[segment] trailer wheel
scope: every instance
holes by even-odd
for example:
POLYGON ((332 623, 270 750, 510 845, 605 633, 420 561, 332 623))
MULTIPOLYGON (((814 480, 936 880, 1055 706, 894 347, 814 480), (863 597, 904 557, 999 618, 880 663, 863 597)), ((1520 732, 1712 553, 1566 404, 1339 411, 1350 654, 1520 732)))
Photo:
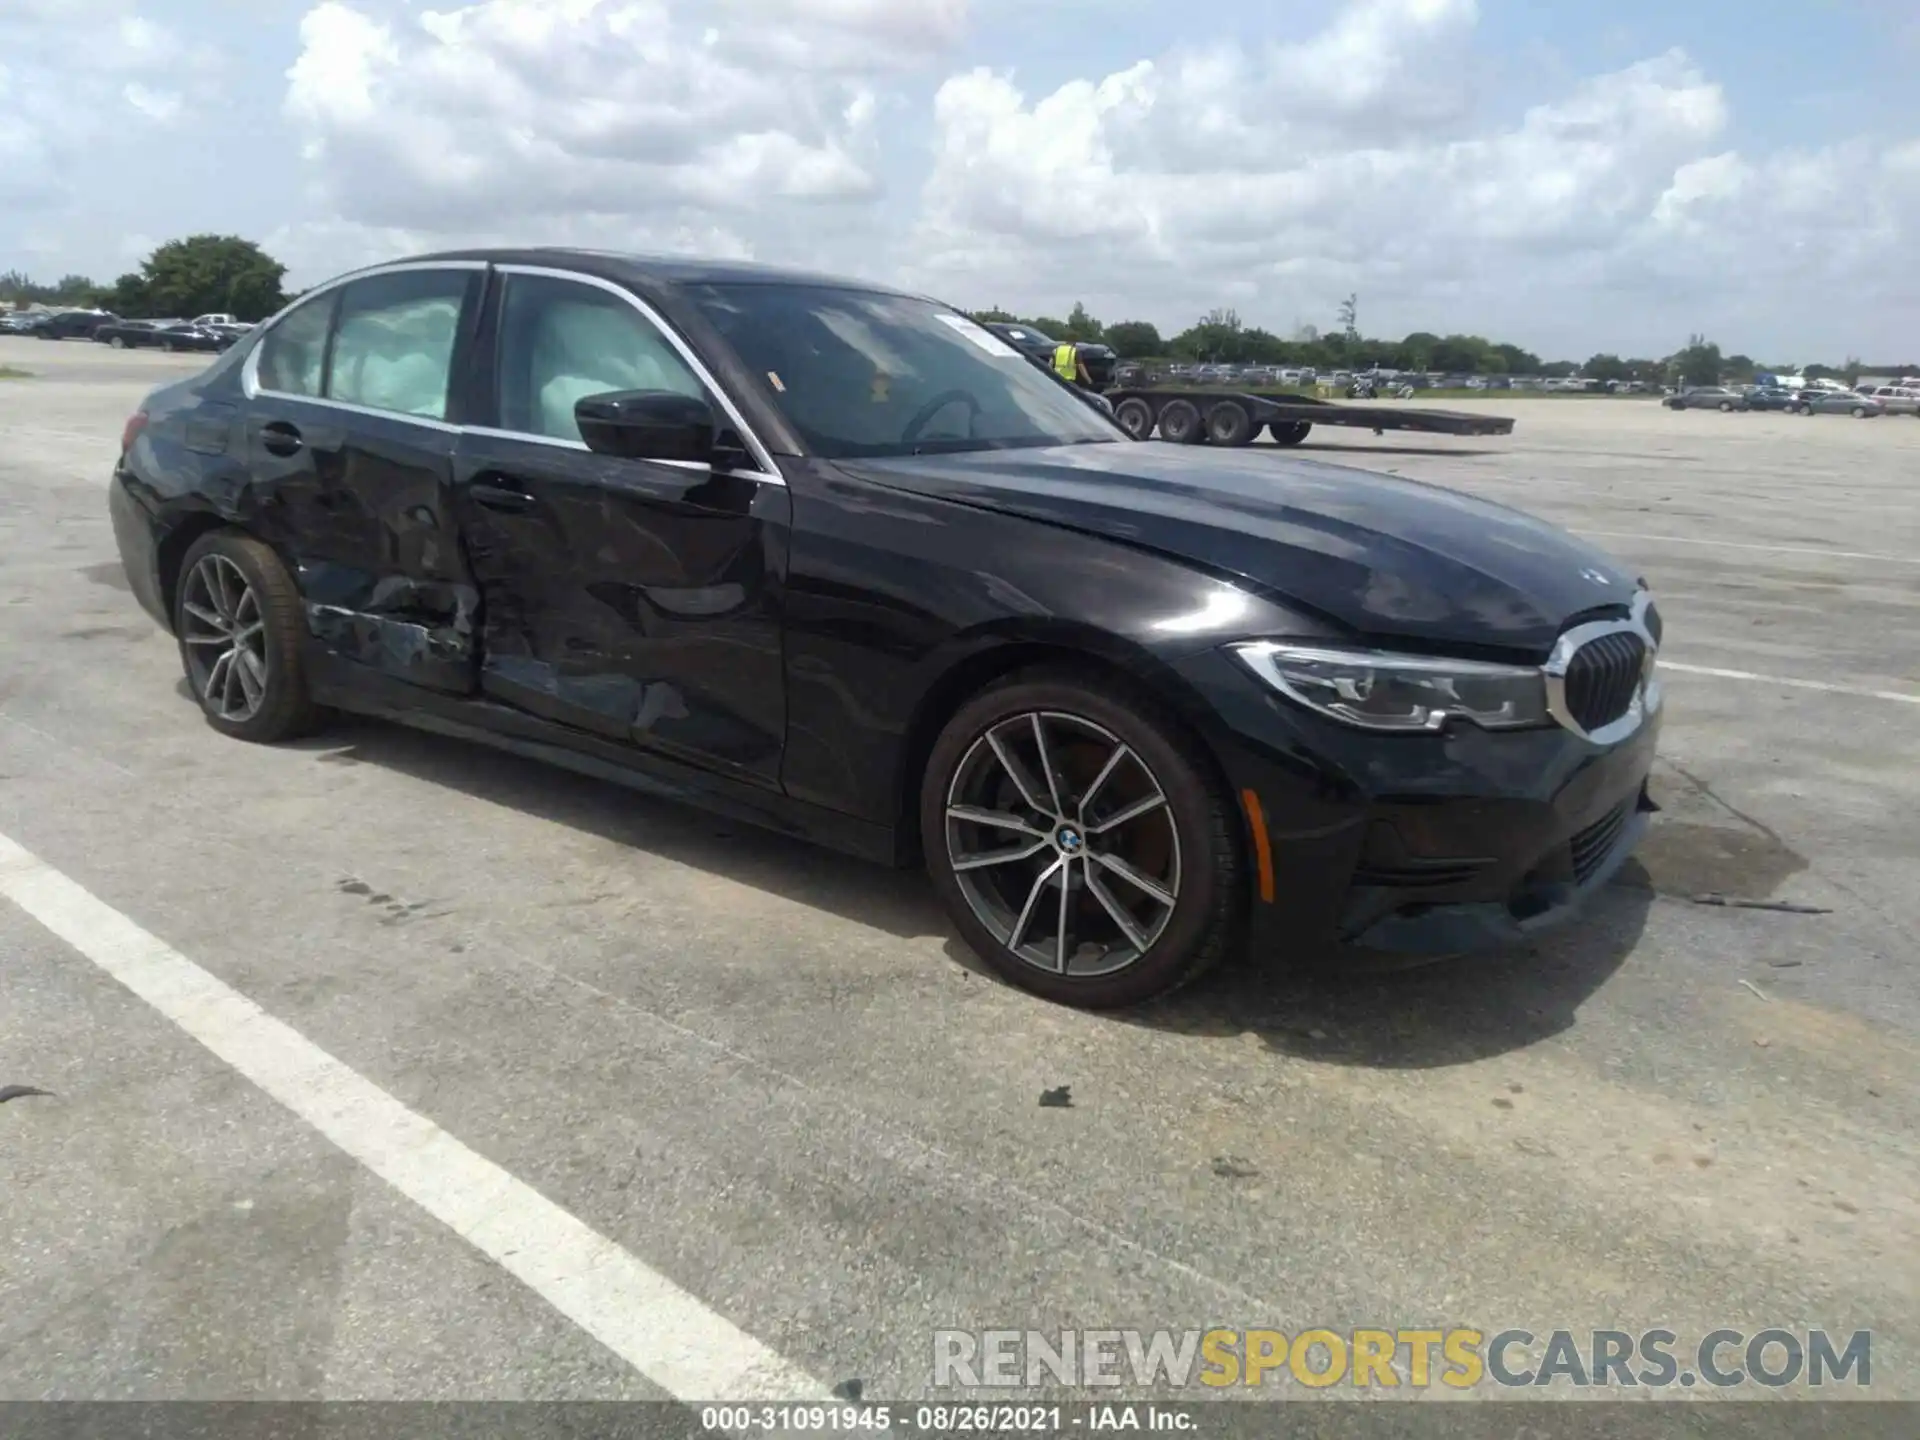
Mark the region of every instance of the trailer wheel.
POLYGON ((1210 443, 1223 446, 1240 446, 1249 444, 1257 430, 1245 408, 1234 401, 1224 401, 1212 407, 1207 416, 1207 435, 1210 443))
POLYGON ((1303 441, 1312 428, 1310 422, 1288 421, 1276 421, 1270 422, 1268 427, 1270 435, 1276 444, 1283 446, 1295 446, 1303 441))
POLYGON ((1192 402, 1184 399, 1177 399, 1167 403, 1161 410, 1158 424, 1161 439, 1177 444, 1198 444, 1205 438, 1205 430, 1199 410, 1192 402))
POLYGON ((1151 435, 1155 423, 1151 406, 1144 400, 1135 397, 1123 400, 1114 410, 1114 417, 1123 429, 1136 441, 1146 440, 1151 435))

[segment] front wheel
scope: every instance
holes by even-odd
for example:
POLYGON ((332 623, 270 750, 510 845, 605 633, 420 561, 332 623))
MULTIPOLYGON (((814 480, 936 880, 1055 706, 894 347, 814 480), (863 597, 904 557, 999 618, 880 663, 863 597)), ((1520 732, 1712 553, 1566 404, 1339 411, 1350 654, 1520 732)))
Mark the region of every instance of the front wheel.
POLYGON ((1855 418, 1865 418, 1869 412, 1864 407, 1856 406, 1851 409, 1850 413, 1855 418))
POLYGON ((195 542, 183 561, 175 596, 175 631, 189 687, 211 725, 225 735, 257 743, 272 743, 310 732, 325 716, 309 695, 304 669, 305 617, 296 584, 275 552, 261 541, 235 531, 215 531, 195 542))
POLYGON ((1730 413, 1733 408, 1732 402, 1723 401, 1719 403, 1718 408, 1722 413, 1730 413))
POLYGON ((921 787, 920 828, 927 865, 942 902, 969 946, 1008 981, 1055 1001, 1097 1010, 1137 1003, 1187 984, 1219 960, 1234 943, 1243 899, 1237 829, 1229 805, 1193 743, 1151 704, 1102 679, 1043 669, 1017 675, 976 696, 951 719, 933 748, 921 787))

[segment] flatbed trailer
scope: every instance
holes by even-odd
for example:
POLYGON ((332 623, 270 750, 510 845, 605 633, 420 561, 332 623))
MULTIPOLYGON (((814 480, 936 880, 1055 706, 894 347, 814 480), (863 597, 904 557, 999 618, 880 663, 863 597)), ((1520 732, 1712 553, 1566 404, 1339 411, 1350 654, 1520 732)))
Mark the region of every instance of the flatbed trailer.
POLYGON ((1397 430, 1460 435, 1510 435, 1516 423, 1511 418, 1453 411, 1412 408, 1399 405, 1344 403, 1302 396, 1279 398, 1247 392, 1208 388, 1148 389, 1122 387, 1105 392, 1117 421, 1138 441, 1155 436, 1173 443, 1232 445, 1250 444, 1264 427, 1278 445, 1299 445, 1315 424, 1370 429, 1376 434, 1397 430))

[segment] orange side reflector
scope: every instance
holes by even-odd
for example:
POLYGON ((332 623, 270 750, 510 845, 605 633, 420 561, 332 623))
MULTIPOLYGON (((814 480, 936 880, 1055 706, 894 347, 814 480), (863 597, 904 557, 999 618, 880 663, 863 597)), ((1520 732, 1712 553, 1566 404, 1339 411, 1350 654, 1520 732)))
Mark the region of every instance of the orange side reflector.
POLYGON ((1251 788, 1242 791, 1242 801, 1252 832, 1255 853, 1258 890, 1261 901, 1271 904, 1274 900, 1274 876, 1271 847, 1260 799, 1251 788))

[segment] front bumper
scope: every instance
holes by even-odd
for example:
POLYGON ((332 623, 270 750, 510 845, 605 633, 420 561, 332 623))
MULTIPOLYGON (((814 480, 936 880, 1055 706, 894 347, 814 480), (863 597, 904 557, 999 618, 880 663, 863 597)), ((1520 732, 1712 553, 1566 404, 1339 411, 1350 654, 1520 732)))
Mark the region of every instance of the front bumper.
POLYGON ((1181 666, 1211 700, 1224 728, 1210 738, 1244 814, 1254 871, 1248 942, 1257 953, 1286 953, 1338 944, 1392 955, 1437 957, 1524 943, 1575 918, 1587 900, 1611 881, 1644 835, 1654 807, 1646 791, 1662 715, 1657 707, 1630 736, 1605 747, 1558 728, 1492 733, 1465 724, 1438 736, 1379 736, 1321 719, 1268 690, 1217 651, 1181 666))

